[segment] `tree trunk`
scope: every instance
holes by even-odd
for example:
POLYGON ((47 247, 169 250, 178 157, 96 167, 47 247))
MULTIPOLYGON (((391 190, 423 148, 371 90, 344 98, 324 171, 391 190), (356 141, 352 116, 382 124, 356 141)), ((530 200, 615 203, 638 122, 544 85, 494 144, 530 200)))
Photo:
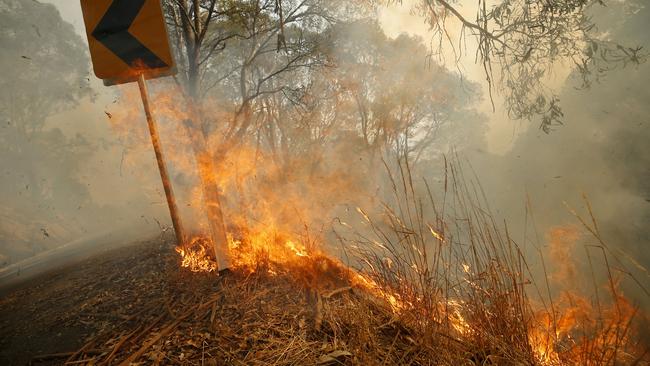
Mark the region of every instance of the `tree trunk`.
MULTIPOLYGON (((200 126, 200 117, 199 113, 193 113, 195 119, 185 121, 185 125, 192 142, 192 147, 198 167, 198 171, 202 189, 204 206, 208 219, 210 235, 213 247, 214 255, 220 269, 225 269, 230 266, 229 257, 228 242, 221 204, 219 189, 216 178, 216 171, 213 159, 208 147, 206 139, 200 126)), ((196 105, 192 105, 191 108, 196 112, 196 105)))
POLYGON ((199 176, 202 188, 204 208, 208 217, 210 236, 213 247, 213 254, 220 270, 230 266, 229 260, 228 243, 219 194, 219 189, 215 177, 216 171, 203 129, 203 120, 200 109, 200 55, 202 39, 200 13, 198 0, 192 0, 192 6, 194 10, 193 20, 194 24, 190 25, 190 8, 184 0, 178 3, 182 11, 186 16, 181 18, 188 64, 187 84, 188 104, 192 117, 184 123, 192 142, 192 146, 198 168, 199 176))

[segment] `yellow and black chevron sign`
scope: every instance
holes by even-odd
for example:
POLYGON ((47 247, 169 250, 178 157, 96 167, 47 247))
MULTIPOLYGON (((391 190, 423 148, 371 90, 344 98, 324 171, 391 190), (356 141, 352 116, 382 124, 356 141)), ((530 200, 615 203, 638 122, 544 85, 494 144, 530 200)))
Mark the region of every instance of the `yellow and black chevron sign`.
POLYGON ((80 0, 86 28, 94 71, 97 77, 103 79, 106 85, 118 84, 137 80, 139 74, 143 74, 147 78, 152 78, 171 75, 175 73, 175 66, 170 48, 162 10, 160 0, 80 0))

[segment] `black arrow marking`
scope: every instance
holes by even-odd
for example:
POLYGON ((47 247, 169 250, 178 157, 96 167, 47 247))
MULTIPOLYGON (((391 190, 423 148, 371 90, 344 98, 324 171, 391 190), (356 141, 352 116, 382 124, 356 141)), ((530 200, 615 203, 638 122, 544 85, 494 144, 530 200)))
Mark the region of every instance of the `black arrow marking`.
POLYGON ((168 66, 167 64, 136 39, 128 30, 140 11, 146 0, 114 0, 91 35, 105 46, 126 63, 132 67, 144 66, 150 68, 160 68, 168 66))

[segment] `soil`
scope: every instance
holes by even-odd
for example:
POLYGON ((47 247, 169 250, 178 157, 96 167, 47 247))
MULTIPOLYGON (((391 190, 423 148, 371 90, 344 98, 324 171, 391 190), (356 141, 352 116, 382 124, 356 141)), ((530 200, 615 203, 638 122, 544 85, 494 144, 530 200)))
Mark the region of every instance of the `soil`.
POLYGON ((415 329, 408 324, 418 324, 416 314, 397 317, 387 305, 350 284, 347 269, 326 257, 312 256, 293 266, 277 266, 263 262, 259 268, 232 271, 219 275, 212 273, 194 273, 182 267, 170 239, 161 238, 118 249, 36 278, 0 296, 0 365, 322 365, 435 365, 443 363, 443 358, 468 353, 467 347, 448 337, 435 349, 425 345, 415 329))
POLYGON ((0 295, 0 365, 55 364, 66 359, 55 355, 74 352, 84 345, 85 339, 100 331, 115 327, 128 320, 133 314, 146 308, 153 289, 163 289, 166 285, 165 276, 161 275, 171 265, 175 265, 173 248, 168 241, 152 240, 111 251, 101 256, 59 269, 32 279, 0 295))

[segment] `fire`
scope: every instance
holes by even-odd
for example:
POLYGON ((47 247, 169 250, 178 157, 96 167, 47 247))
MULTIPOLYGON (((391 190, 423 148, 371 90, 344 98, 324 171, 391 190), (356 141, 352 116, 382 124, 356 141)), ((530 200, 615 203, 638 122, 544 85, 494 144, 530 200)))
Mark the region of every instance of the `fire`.
POLYGON ((213 272, 218 270, 218 265, 208 256, 208 251, 211 246, 208 239, 200 237, 197 237, 192 239, 189 245, 183 246, 178 246, 174 249, 181 255, 181 266, 189 269, 193 272, 213 272))
POLYGON ((564 294, 555 313, 541 311, 536 314, 529 337, 533 349, 539 361, 543 364, 550 365, 572 363, 577 364, 591 364, 586 357, 591 354, 597 354, 604 359, 611 359, 616 356, 616 352, 620 352, 619 359, 625 354, 619 351, 630 341, 632 335, 631 322, 636 313, 636 309, 623 296, 619 297, 605 309, 596 309, 584 298, 577 298, 568 294, 564 294))
MULTIPOLYGON (((635 314, 635 308, 614 288, 615 298, 611 304, 597 306, 585 296, 575 289, 565 290, 553 300, 553 308, 534 311, 528 322, 528 340, 536 360, 540 365, 593 364, 588 355, 599 354, 605 359, 624 356, 615 354, 620 347, 627 344, 632 337, 630 324, 635 314)), ((289 268, 316 281, 326 281, 327 273, 345 274, 347 283, 383 302, 396 314, 418 314, 418 298, 407 300, 399 290, 395 290, 383 285, 368 274, 352 270, 336 259, 328 256, 316 248, 306 246, 301 239, 286 233, 272 224, 258 225, 257 231, 240 229, 228 235, 228 245, 232 269, 248 273, 262 271, 272 276, 289 268), (329 266, 321 266, 324 260, 329 266)), ((437 315, 428 315, 438 324, 449 324, 457 336, 472 338, 474 326, 464 317, 467 305, 460 299, 443 299, 436 307, 437 315)), ((579 232, 573 227, 552 230, 549 235, 549 243, 563 248, 551 248, 552 255, 564 269, 550 277, 557 280, 567 273, 579 273, 577 266, 567 262, 571 257, 571 246, 579 237, 579 232)), ((213 272, 218 266, 209 257, 211 245, 208 239, 194 238, 186 248, 176 248, 182 258, 181 265, 193 271, 213 272)), ((472 272, 470 265, 460 262, 460 270, 469 276, 472 272)))
POLYGON ((303 257, 308 257, 308 255, 304 247, 299 248, 297 244, 291 241, 287 241, 285 244, 289 249, 293 251, 296 256, 303 257))
MULTIPOLYGON (((233 234, 228 234, 228 244, 232 269, 250 273, 261 270, 270 275, 277 275, 278 267, 293 267, 309 271, 315 268, 321 270, 320 266, 314 264, 320 260, 326 260, 334 271, 340 273, 346 273, 347 281, 353 286, 385 302, 395 314, 404 313, 414 308, 414 304, 406 300, 396 291, 392 291, 382 286, 368 275, 349 268, 339 261, 317 250, 309 252, 304 244, 297 240, 290 238, 270 229, 241 236, 237 240, 233 234)), ((209 255, 211 244, 207 238, 198 237, 193 239, 187 248, 177 247, 176 251, 181 255, 181 266, 189 269, 194 272, 211 272, 216 271, 218 266, 209 255)), ((446 318, 459 334, 465 334, 470 331, 470 327, 462 315, 462 302, 451 299, 439 307, 440 314, 447 314, 446 318)), ((323 274, 311 273, 316 277, 323 274)))
MULTIPOLYGON (((232 269, 251 272, 257 269, 262 261, 268 261, 278 265, 298 260, 304 257, 309 257, 307 250, 303 245, 291 240, 283 240, 280 235, 266 232, 244 239, 236 239, 229 233, 228 238, 229 255, 232 262, 232 269)), ((211 256, 212 244, 209 238, 198 236, 192 239, 188 245, 178 246, 174 248, 181 258, 181 266, 195 272, 213 272, 218 270, 218 265, 211 256)), ((273 273, 272 269, 268 267, 268 273, 273 273)))
POLYGON ((551 257, 560 268, 549 277, 554 283, 561 284, 563 289, 560 295, 553 300, 553 308, 545 310, 538 310, 534 315, 529 334, 529 341, 539 362, 546 365, 569 364, 600 364, 588 357, 595 354, 603 360, 622 359, 626 354, 620 351, 628 345, 632 335, 631 324, 637 309, 622 295, 617 283, 610 277, 609 282, 605 287, 611 299, 608 303, 602 304, 600 299, 595 303, 577 288, 570 288, 566 283, 573 283, 579 271, 572 257, 573 248, 580 237, 580 231, 574 226, 552 228, 547 235, 551 257))
MULTIPOLYGON (((336 169, 317 168, 309 155, 279 165, 272 155, 244 142, 217 160, 210 154, 201 154, 197 162, 195 152, 188 148, 195 140, 182 121, 194 117, 178 108, 179 96, 170 90, 155 94, 156 116, 160 117, 161 135, 177 137, 172 141, 164 141, 174 171, 181 172, 190 187, 185 199, 188 221, 196 224, 192 231, 201 233, 176 249, 181 258, 181 266, 195 272, 214 272, 220 269, 212 256, 213 244, 206 234, 217 218, 206 211, 219 204, 227 224, 225 241, 216 243, 229 252, 217 254, 228 256, 231 269, 247 273, 263 271, 272 276, 287 269, 299 272, 311 284, 327 281, 327 276, 340 275, 352 286, 383 301, 396 314, 409 314, 441 324, 448 324, 457 337, 472 337, 480 327, 472 323, 471 310, 462 298, 440 298, 429 315, 420 309, 424 300, 401 289, 392 288, 371 275, 348 268, 338 260, 327 255, 315 243, 325 242, 323 231, 312 233, 306 227, 325 227, 336 208, 334 202, 347 202, 349 197, 358 197, 362 179, 348 174, 361 174, 353 170, 344 174, 336 169), (222 202, 213 202, 204 188, 207 183, 218 188, 216 193, 222 202)), ((596 305, 576 289, 567 289, 546 308, 533 310, 527 320, 528 342, 539 363, 549 365, 564 363, 584 364, 584 353, 599 352, 607 357, 631 338, 629 325, 635 309, 614 286, 607 286, 613 297, 613 303, 596 305)), ((573 261, 572 246, 580 237, 580 232, 573 226, 554 228, 549 235, 549 248, 553 262, 560 268, 550 275, 551 282, 560 284, 573 282, 581 273, 573 261)), ((142 152, 149 149, 149 143, 144 126, 134 127, 132 121, 141 119, 141 111, 137 102, 135 107, 113 112, 111 122, 118 133, 124 136, 130 152, 124 163, 145 156, 142 152)), ((443 226, 437 229, 428 225, 429 234, 440 244, 448 247, 453 244, 452 237, 443 226)), ((216 130, 205 138, 205 152, 213 152, 220 144, 221 130, 216 130)), ((466 263, 456 263, 458 273, 469 275, 478 270, 466 263)), ((371 220, 367 212, 357 207, 358 212, 367 223, 371 220)), ((332 167, 349 165, 346 160, 330 162, 332 167)), ((228 121, 227 112, 213 118, 228 121)), ((379 248, 386 249, 382 242, 372 241, 379 248)), ((414 248, 421 255, 420 248, 414 248)))
MULTIPOLYGON (((238 237, 232 234, 228 234, 228 246, 230 253, 230 260, 233 267, 234 268, 248 272, 256 271, 262 264, 266 265, 271 264, 275 266, 280 266, 298 262, 311 256, 306 247, 298 241, 292 239, 269 226, 267 229, 255 232, 247 232, 246 235, 238 235, 238 237)), ((266 266, 269 271, 273 270, 270 266, 266 266)))
MULTIPOLYGON (((528 341, 537 363, 544 365, 579 364, 595 364, 590 355, 599 354, 605 359, 622 358, 624 354, 616 355, 618 350, 629 342, 633 335, 630 325, 636 310, 615 286, 613 290, 615 295, 613 303, 596 305, 576 289, 564 290, 560 296, 554 298, 552 308, 535 310, 528 322, 528 341)), ((228 234, 228 245, 232 269, 248 273, 262 271, 272 276, 289 268, 301 276, 307 276, 317 283, 327 281, 328 273, 344 274, 348 284, 382 301, 396 314, 419 314, 419 298, 407 300, 400 291, 385 286, 368 274, 352 270, 336 259, 328 256, 316 248, 305 245, 301 239, 286 233, 272 224, 257 225, 257 230, 241 229, 228 234)), ((467 304, 460 299, 442 299, 436 306, 436 315, 429 315, 436 324, 448 324, 458 337, 472 338, 475 329, 465 317, 467 304)), ((563 263, 571 259, 571 247, 579 238, 579 232, 573 227, 552 230, 549 235, 549 243, 563 248, 551 248, 552 255, 564 269, 550 277, 557 281, 567 273, 579 273, 578 268, 571 263, 563 263)), ((193 271, 213 272, 218 268, 209 256, 210 242, 206 239, 196 238, 185 248, 176 248, 182 258, 181 265, 193 271)), ((473 274, 469 264, 460 263, 460 270, 467 275, 473 274)))

